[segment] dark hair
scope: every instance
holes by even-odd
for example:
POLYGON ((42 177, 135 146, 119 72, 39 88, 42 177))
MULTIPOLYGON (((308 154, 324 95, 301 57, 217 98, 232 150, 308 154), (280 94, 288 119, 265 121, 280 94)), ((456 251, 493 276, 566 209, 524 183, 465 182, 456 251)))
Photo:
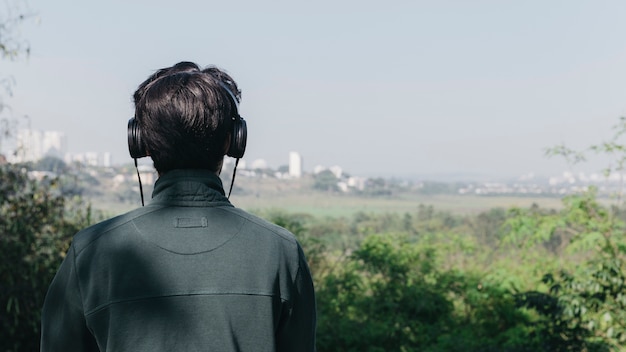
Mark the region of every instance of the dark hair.
POLYGON ((207 169, 218 172, 225 154, 225 144, 232 127, 232 117, 236 111, 224 86, 231 90, 238 103, 241 94, 234 80, 225 72, 213 66, 202 70, 195 64, 190 62, 181 62, 171 67, 160 69, 140 85, 134 94, 135 117, 142 132, 146 147, 158 172, 162 173, 175 169, 184 168, 207 169))

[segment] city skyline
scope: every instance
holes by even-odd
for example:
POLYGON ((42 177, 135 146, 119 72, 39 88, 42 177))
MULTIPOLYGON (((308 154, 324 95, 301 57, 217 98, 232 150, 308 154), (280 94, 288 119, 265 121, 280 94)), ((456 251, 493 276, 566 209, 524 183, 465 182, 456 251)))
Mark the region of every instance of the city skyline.
MULTIPOLYGON (((50 131, 27 129, 17 130, 13 138, 16 146, 14 150, 6 150, 6 147, 0 148, 0 156, 4 156, 4 160, 12 163, 29 162, 35 162, 45 157, 51 156, 62 160, 66 163, 78 162, 84 165, 104 167, 120 166, 132 163, 132 159, 121 161, 114 161, 110 152, 106 151, 102 152, 87 151, 69 152, 67 148, 68 143, 66 134, 61 131, 50 131)), ((505 177, 498 177, 490 175, 453 174, 427 175, 404 175, 399 178, 435 181, 472 182, 506 181, 511 182, 517 181, 523 184, 540 180, 550 185, 588 183, 592 184, 613 183, 621 183, 626 176, 625 170, 613 170, 607 175, 605 170, 579 170, 575 173, 570 166, 567 170, 547 175, 536 175, 532 172, 524 174, 505 177)), ((285 156, 285 162, 275 165, 269 165, 265 159, 261 158, 250 160, 244 157, 239 162, 239 169, 246 170, 266 169, 279 171, 284 168, 282 177, 299 178, 307 173, 316 174, 327 170, 333 173, 337 179, 341 179, 343 175, 355 176, 358 182, 363 182, 366 177, 375 177, 380 175, 370 175, 354 174, 350 171, 337 164, 318 164, 304 168, 304 157, 297 151, 289 151, 285 156)), ((150 158, 141 158, 140 167, 152 168, 150 158)), ((232 168, 235 164, 234 159, 225 156, 225 166, 232 168)), ((501 184, 494 183, 497 189, 501 184)), ((345 185, 354 187, 353 183, 345 185)))
MULTIPOLYGON (((553 195, 562 196, 582 192, 593 186, 600 197, 622 194, 626 173, 622 170, 615 170, 608 174, 564 171, 561 175, 552 175, 547 178, 538 178, 533 174, 520 175, 517 179, 499 180, 482 180, 466 178, 453 180, 429 179, 393 179, 384 181, 383 185, 389 182, 393 184, 410 185, 413 190, 428 187, 427 183, 436 184, 448 183, 450 188, 445 191, 452 191, 461 195, 553 195)), ((17 153, 9 153, 8 161, 0 152, 0 163, 9 162, 36 162, 49 156, 62 159, 69 164, 81 163, 77 170, 85 170, 95 177, 98 169, 89 169, 89 167, 104 167, 108 169, 103 174, 110 174, 118 165, 112 164, 110 153, 85 152, 77 154, 67 153, 66 148, 67 142, 65 134, 59 131, 31 130, 19 130, 16 136, 18 148, 17 153)), ((326 172, 332 173, 336 180, 336 190, 346 193, 364 191, 368 186, 380 184, 380 178, 375 180, 348 172, 338 165, 331 166, 317 165, 311 170, 305 171, 303 167, 303 157, 296 151, 289 151, 288 156, 288 164, 275 168, 268 166, 265 160, 259 159, 252 161, 249 168, 245 158, 239 162, 240 175, 255 178, 268 176, 280 179, 300 179, 306 174, 317 175, 326 172)), ((153 166, 149 162, 137 165, 137 172, 147 184, 153 184, 158 176, 153 166)), ((47 169, 35 169, 28 172, 33 178, 45 177, 55 173, 47 169)), ((232 159, 226 158, 224 168, 226 175, 234 171, 235 163, 232 159)), ((122 168, 112 177, 115 183, 123 182, 127 177, 119 171, 128 169, 122 168)), ((136 175, 131 172, 131 178, 136 175)))

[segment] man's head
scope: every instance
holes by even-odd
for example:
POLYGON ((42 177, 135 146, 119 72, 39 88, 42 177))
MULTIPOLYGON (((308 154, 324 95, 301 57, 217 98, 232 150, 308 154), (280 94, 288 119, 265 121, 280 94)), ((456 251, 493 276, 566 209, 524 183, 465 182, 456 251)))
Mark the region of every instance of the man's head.
POLYGON ((181 62, 173 66, 159 70, 142 83, 134 94, 135 110, 135 117, 142 134, 142 140, 159 173, 164 173, 170 170, 184 168, 208 169, 217 172, 221 169, 223 158, 228 150, 233 123, 233 118, 237 110, 229 96, 228 88, 238 102, 240 98, 240 92, 234 80, 226 73, 215 67, 211 67, 201 70, 195 63, 181 62))

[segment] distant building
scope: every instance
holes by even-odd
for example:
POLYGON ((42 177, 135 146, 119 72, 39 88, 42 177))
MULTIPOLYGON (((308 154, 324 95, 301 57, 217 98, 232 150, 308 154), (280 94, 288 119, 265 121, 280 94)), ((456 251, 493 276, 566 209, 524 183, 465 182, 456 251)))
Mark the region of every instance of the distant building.
POLYGON ((314 175, 315 174, 318 174, 324 171, 328 170, 328 168, 322 165, 316 165, 313 170, 314 175))
POLYGON ((336 165, 329 168, 321 165, 318 165, 314 167, 314 174, 318 174, 322 172, 328 171, 332 173, 336 178, 341 179, 342 179, 344 175, 343 170, 341 167, 336 165))
POLYGON ((67 153, 65 156, 65 163, 79 163, 84 165, 95 166, 99 166, 99 157, 98 153, 94 152, 87 152, 83 153, 79 153, 75 154, 67 153))
POLYGON ((44 156, 50 156, 62 159, 67 149, 67 139, 64 133, 56 131, 44 131, 42 141, 42 151, 44 156))
POLYGON ((355 188, 362 191, 365 187, 366 179, 362 177, 353 177, 355 176, 348 178, 347 185, 350 187, 355 188))
POLYGON ((268 167, 268 166, 267 162, 263 159, 257 159, 253 161, 251 167, 253 170, 260 169, 267 169, 268 167))
MULTIPOLYGON (((139 165, 137 169, 140 177, 143 184, 147 184, 149 185, 154 183, 157 175, 157 173, 153 166, 149 165, 139 165)), ((138 180, 136 173, 133 177, 135 181, 139 181, 138 180)))
POLYGON ((328 169, 339 179, 342 178, 343 172, 342 168, 339 166, 333 166, 328 169))
POLYGON ((297 152, 290 152, 289 155, 289 175, 290 177, 299 178, 302 176, 303 166, 302 159, 301 155, 297 152))
POLYGON ((56 131, 41 131, 28 129, 18 131, 15 151, 11 162, 23 162, 36 161, 46 156, 50 156, 60 158, 66 153, 67 145, 67 140, 64 133, 56 131))
POLYGON ((64 161, 68 164, 77 163, 88 166, 97 166, 110 167, 112 163, 111 162, 111 154, 108 152, 101 153, 95 152, 85 152, 83 153, 66 153, 64 157, 64 161))
MULTIPOLYGON (((232 158, 225 157, 223 163, 223 167, 226 169, 231 168, 231 169, 235 167, 236 160, 232 158)), ((239 159, 239 161, 237 165, 238 170, 246 169, 247 165, 245 159, 239 159)))
POLYGON ((112 157, 110 152, 104 152, 102 155, 102 166, 107 167, 111 167, 112 165, 112 157))
POLYGON ((112 164, 112 157, 110 152, 99 153, 97 152, 88 152, 75 154, 67 152, 67 138, 65 133, 57 131, 44 131, 28 129, 18 130, 15 140, 14 147, 14 151, 10 153, 7 161, 12 163, 33 162, 37 161, 45 157, 53 157, 64 160, 68 164, 75 162, 91 166, 99 166, 110 167, 112 164))

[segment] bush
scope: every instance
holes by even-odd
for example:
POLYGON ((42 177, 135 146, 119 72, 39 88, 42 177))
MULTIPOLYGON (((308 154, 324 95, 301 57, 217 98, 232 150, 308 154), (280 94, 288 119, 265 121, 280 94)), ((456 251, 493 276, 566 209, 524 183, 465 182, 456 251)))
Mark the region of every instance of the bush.
POLYGON ((89 224, 91 215, 89 206, 85 206, 79 198, 68 200, 60 193, 57 179, 45 179, 41 181, 30 179, 25 170, 12 165, 1 165, 0 170, 0 307, 3 311, 0 315, 0 351, 32 351, 39 350, 41 308, 49 285, 65 254, 72 236, 81 228, 89 224))

